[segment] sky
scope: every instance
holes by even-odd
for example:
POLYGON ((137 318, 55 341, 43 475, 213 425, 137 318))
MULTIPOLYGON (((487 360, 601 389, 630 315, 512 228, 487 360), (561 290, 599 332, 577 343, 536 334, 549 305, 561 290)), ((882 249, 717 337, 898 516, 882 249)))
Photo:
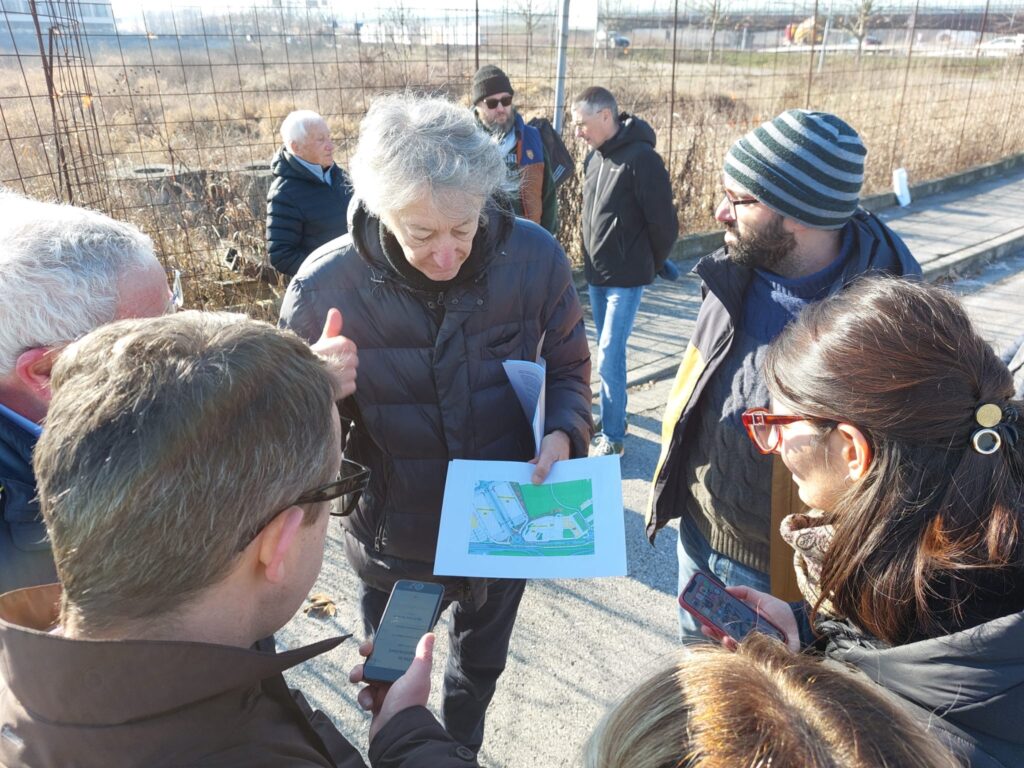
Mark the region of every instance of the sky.
MULTIPOLYGON (((319 12, 330 16, 340 23, 359 21, 370 23, 388 17, 398 6, 422 19, 463 22, 472 18, 476 5, 474 0, 315 0, 319 5, 319 12)), ((177 9, 200 9, 204 15, 224 11, 279 7, 306 9, 308 0, 230 0, 213 4, 199 0, 111 0, 115 17, 122 32, 144 30, 142 14, 177 9)), ((613 15, 633 12, 671 12, 676 0, 570 0, 570 29, 600 29, 599 11, 608 10, 613 15)), ((797 15, 811 14, 815 0, 719 0, 720 6, 726 13, 740 13, 772 11, 797 15)), ((545 15, 559 11, 564 0, 479 0, 479 9, 482 17, 516 13, 525 6, 545 15)), ((921 10, 982 10, 986 0, 919 0, 921 10)), ((819 13, 848 11, 860 5, 860 0, 818 0, 819 13)), ((882 0, 875 5, 884 12, 907 12, 914 9, 914 0, 882 0)), ((679 14, 703 14, 712 0, 679 0, 679 14)), ((1003 10, 1018 8, 1024 14, 1024 0, 991 0, 991 7, 1003 10)))
MULTIPOLYGON (((475 7, 475 0, 361 0, 357 4, 347 0, 326 0, 326 4, 341 16, 361 16, 371 18, 399 5, 406 9, 432 15, 472 13, 475 7)), ((775 10, 786 12, 792 9, 804 10, 813 5, 813 0, 719 0, 725 12, 741 12, 775 10)), ((112 0, 116 16, 130 15, 140 8, 147 10, 162 10, 181 7, 203 7, 209 11, 211 5, 198 0, 112 0)), ((532 3, 533 7, 545 13, 552 12, 561 6, 561 0, 478 0, 481 12, 500 12, 506 9, 514 10, 517 6, 532 3)), ((675 0, 600 0, 601 6, 629 11, 672 10, 675 0)), ((920 0, 921 9, 980 9, 985 8, 986 0, 920 0)), ((233 0, 216 3, 218 9, 246 9, 255 6, 270 7, 274 0, 233 0)), ((570 0, 570 14, 594 15, 599 4, 599 0, 570 0)), ((914 6, 913 0, 884 1, 875 4, 884 11, 909 10, 914 6)), ((836 9, 849 8, 859 4, 859 0, 819 0, 819 7, 824 13, 831 1, 836 9)), ((679 12, 700 10, 708 5, 709 0, 679 0, 679 12)), ((992 6, 1008 7, 1019 6, 1024 12, 1024 0, 992 0, 992 6)), ((306 7, 306 0, 281 0, 285 6, 306 7)))

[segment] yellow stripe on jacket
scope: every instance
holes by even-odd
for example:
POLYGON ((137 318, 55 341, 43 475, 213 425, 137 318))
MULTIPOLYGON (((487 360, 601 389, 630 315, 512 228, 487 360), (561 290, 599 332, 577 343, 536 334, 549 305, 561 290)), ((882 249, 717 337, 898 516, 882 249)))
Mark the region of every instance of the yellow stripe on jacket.
POLYGON ((668 455, 676 426, 694 391, 706 367, 706 363, 700 351, 691 341, 688 345, 676 375, 663 417, 660 455, 654 475, 646 519, 648 524, 654 519, 654 506, 657 484, 668 455))

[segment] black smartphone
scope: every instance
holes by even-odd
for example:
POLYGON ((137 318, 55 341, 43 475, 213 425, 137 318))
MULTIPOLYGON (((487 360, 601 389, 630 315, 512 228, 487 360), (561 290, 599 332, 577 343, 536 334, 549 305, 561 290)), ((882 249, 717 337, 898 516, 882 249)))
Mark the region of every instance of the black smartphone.
POLYGON ((728 593, 720 581, 702 572, 698 572, 691 579, 679 597, 679 604, 696 618, 699 622, 732 638, 738 642, 754 631, 760 632, 786 643, 788 638, 784 632, 759 613, 728 593))
POLYGON ((444 595, 444 588, 441 584, 408 580, 398 580, 394 585, 373 641, 374 645, 372 654, 364 663, 363 674, 364 680, 378 682, 394 682, 406 672, 414 657, 419 639, 432 628, 438 617, 444 595))

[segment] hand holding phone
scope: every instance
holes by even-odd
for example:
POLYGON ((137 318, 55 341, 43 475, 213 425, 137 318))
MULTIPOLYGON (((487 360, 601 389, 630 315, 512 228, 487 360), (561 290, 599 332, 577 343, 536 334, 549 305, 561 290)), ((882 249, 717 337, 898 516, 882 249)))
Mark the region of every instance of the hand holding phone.
POLYGON ((775 638, 788 645, 787 634, 763 615, 726 591, 722 583, 706 573, 698 572, 691 579, 679 597, 679 604, 690 613, 703 625, 738 642, 743 640, 750 632, 757 631, 775 638))
MULTIPOLYGON (((364 664, 357 665, 350 673, 349 678, 352 683, 368 682, 357 694, 357 702, 361 708, 372 713, 369 735, 371 740, 397 713, 414 706, 426 706, 429 699, 431 684, 432 656, 435 637, 433 633, 426 633, 417 644, 414 658, 407 671, 394 683, 369 682, 363 679, 364 664)), ((373 641, 367 639, 358 650, 362 656, 367 657, 372 653, 373 641)))
POLYGON ((439 583, 400 580, 395 583, 373 640, 373 650, 363 667, 362 676, 366 681, 383 682, 394 682, 406 672, 413 660, 419 640, 432 628, 438 617, 445 590, 439 583))

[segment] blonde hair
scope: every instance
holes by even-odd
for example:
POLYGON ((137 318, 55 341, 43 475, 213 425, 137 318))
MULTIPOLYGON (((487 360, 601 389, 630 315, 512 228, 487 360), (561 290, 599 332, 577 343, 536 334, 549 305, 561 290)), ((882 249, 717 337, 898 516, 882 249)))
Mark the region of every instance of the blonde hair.
POLYGON ((874 685, 856 678, 852 670, 791 652, 776 641, 754 633, 733 653, 710 643, 691 647, 673 665, 651 676, 631 692, 602 719, 582 751, 584 768, 881 768, 953 768, 959 764, 948 751, 874 685))

